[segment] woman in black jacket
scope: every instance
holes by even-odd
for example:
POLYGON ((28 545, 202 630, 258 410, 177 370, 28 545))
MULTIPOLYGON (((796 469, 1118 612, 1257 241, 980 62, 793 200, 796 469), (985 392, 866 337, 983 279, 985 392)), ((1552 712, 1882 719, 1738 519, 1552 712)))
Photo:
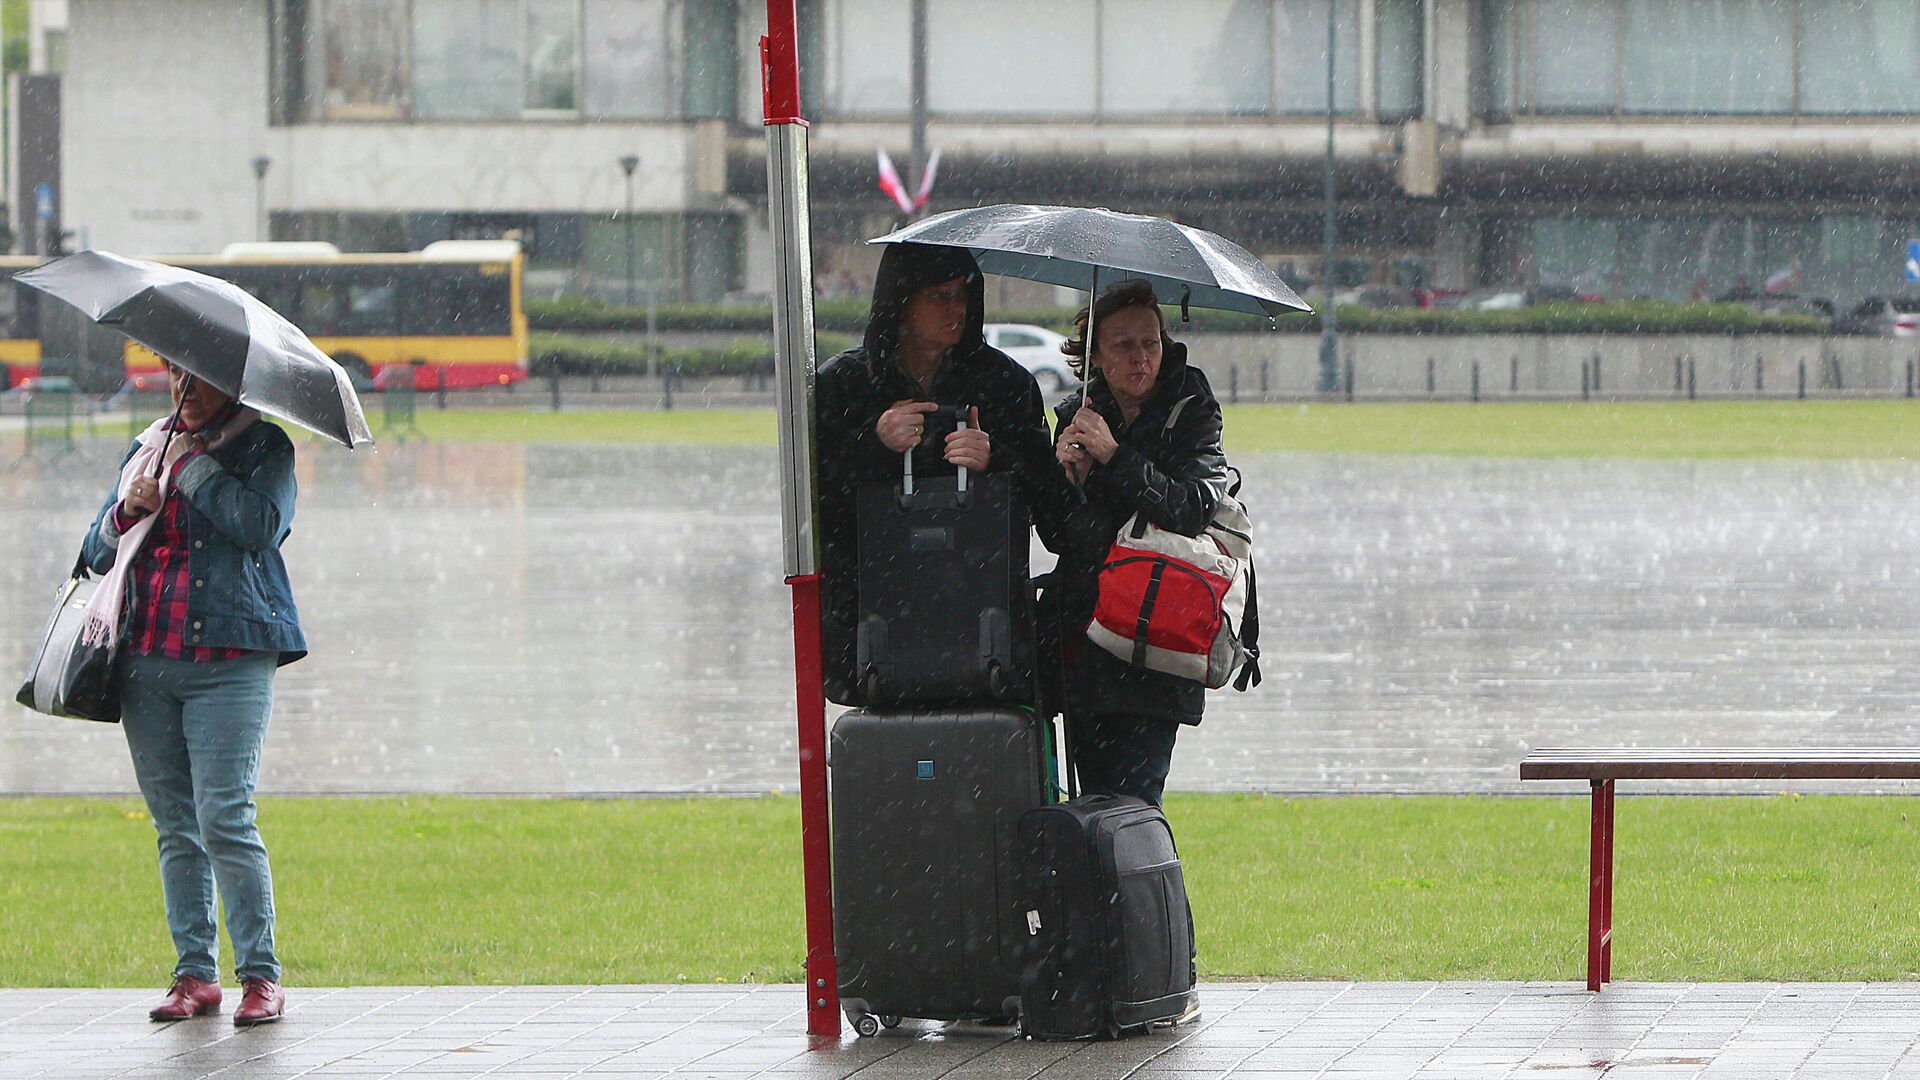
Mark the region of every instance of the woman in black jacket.
POLYGON ((1084 633, 1095 607, 1097 574, 1118 529, 1137 512, 1164 529, 1195 536, 1207 525, 1227 484, 1221 409, 1203 373, 1187 364, 1186 348, 1169 337, 1150 283, 1132 279, 1107 288, 1090 310, 1097 340, 1089 353, 1086 339, 1089 311, 1076 317, 1077 334, 1063 347, 1088 382, 1059 406, 1055 457, 1086 498, 1067 517, 1060 556, 1042 618, 1056 618, 1062 640, 1069 743, 1083 792, 1132 795, 1159 806, 1179 725, 1200 723, 1206 689, 1198 682, 1131 666, 1088 641, 1084 633))

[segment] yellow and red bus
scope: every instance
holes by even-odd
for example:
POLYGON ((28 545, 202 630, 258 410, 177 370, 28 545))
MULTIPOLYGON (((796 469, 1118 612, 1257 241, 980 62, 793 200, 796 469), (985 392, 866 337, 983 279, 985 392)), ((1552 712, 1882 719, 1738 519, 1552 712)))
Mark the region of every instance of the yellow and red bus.
MULTIPOLYGON (((440 241, 414 253, 342 254, 330 244, 300 242, 232 244, 218 256, 165 257, 157 260, 232 281, 284 315, 359 380, 409 370, 419 389, 480 387, 513 383, 525 378, 529 330, 522 297, 523 256, 517 241, 440 241)), ((0 363, 6 366, 8 387, 36 375, 43 355, 38 328, 45 301, 26 288, 0 289, 0 363)), ((159 371, 159 357, 129 342, 123 360, 128 377, 142 381, 159 371)), ((36 263, 37 259, 0 259, 0 276, 8 277, 36 263)))

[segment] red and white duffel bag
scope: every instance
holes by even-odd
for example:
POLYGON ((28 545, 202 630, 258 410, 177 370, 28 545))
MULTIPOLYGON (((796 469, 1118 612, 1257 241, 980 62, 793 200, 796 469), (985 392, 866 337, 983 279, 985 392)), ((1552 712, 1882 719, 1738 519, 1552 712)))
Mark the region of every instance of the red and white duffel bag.
POLYGON ((1196 537, 1161 529, 1137 514, 1121 527, 1097 578, 1098 597, 1095 612, 1086 632, 1090 640, 1131 665, 1201 682, 1211 689, 1223 688, 1239 669, 1235 690, 1258 686, 1258 618, 1249 516, 1237 496, 1241 485, 1237 474, 1231 488, 1219 501, 1209 525, 1196 537))

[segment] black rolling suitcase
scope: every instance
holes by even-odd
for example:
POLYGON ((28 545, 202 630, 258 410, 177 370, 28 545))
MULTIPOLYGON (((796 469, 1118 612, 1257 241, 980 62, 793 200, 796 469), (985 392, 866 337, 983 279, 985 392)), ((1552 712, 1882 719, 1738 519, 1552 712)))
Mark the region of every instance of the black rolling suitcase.
POLYGON ((1023 813, 1048 801, 1052 769, 1050 728, 1027 710, 986 708, 876 713, 857 709, 843 714, 833 726, 829 750, 836 948, 842 1005, 857 1032, 870 1036, 904 1016, 940 1019, 1012 1018, 1018 1013, 1025 918, 1015 903, 1016 845, 1012 842, 1023 813))
POLYGON ((1028 811, 1020 820, 1021 874, 1019 892, 1026 948, 1021 989, 1022 1025, 1026 1034, 1039 1040, 1118 1036, 1125 1031, 1178 1019, 1197 1001, 1192 954, 1192 922, 1180 863, 1169 826, 1161 810, 1133 797, 1091 795, 1028 811))
MULTIPOLYGON (((954 480, 915 486, 911 452, 904 455, 903 482, 864 485, 857 495, 859 620, 855 639, 861 703, 869 708, 987 703, 1032 704, 1034 641, 1027 515, 1006 473, 971 475, 962 468, 954 480)), ((959 424, 951 409, 929 415, 928 441, 945 437, 935 419, 959 424)))

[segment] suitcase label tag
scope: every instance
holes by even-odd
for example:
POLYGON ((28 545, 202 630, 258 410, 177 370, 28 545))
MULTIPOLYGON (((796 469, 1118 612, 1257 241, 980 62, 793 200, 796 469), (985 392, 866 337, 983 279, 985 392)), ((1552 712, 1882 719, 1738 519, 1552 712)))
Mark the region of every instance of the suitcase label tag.
POLYGON ((1031 909, 1026 912, 1026 920, 1029 933, 1030 936, 1037 936, 1041 928, 1041 920, 1040 911, 1036 909, 1031 909))
POLYGON ((935 778, 935 765, 932 759, 924 759, 916 761, 916 779, 929 780, 935 778))

